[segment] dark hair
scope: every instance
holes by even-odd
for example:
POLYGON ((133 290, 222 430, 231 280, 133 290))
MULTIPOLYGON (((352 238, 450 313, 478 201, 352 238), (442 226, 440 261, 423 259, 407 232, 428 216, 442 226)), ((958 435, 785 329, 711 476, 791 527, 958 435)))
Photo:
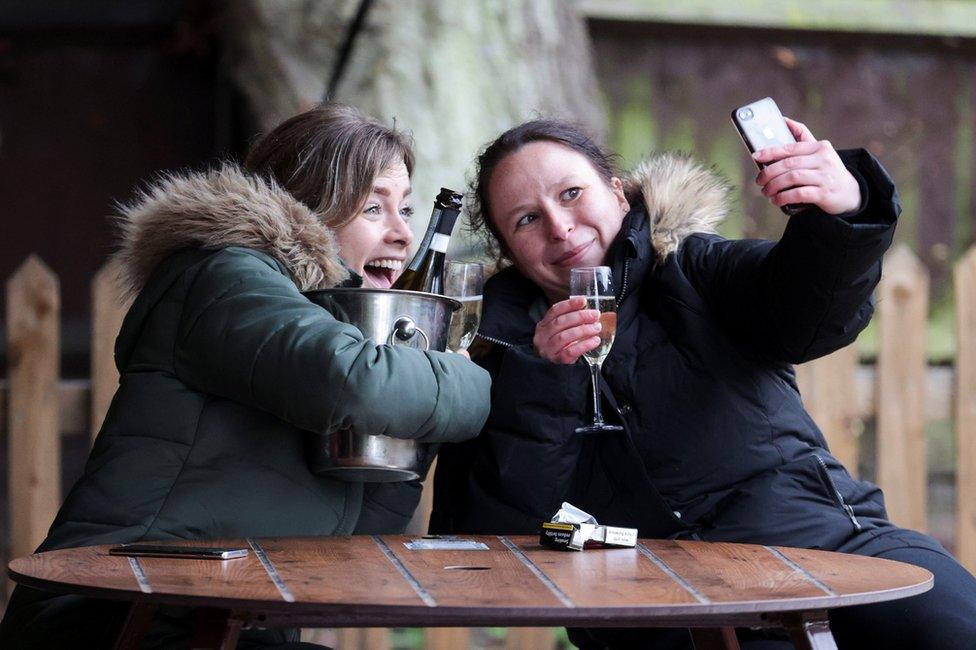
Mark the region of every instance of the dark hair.
POLYGON ((350 106, 333 103, 318 106, 288 119, 255 142, 246 157, 245 166, 249 171, 270 177, 300 201, 319 214, 324 224, 334 229, 340 228, 353 219, 368 196, 376 176, 401 160, 411 175, 415 163, 409 135, 385 126, 350 106))
POLYGON ((474 234, 480 236, 483 241, 488 255, 498 260, 510 258, 505 241, 492 220, 491 205, 488 195, 488 187, 493 173, 502 160, 525 145, 534 142, 545 141, 562 145, 586 157, 598 173, 608 184, 616 174, 615 155, 605 151, 578 127, 562 121, 541 119, 523 123, 504 132, 484 149, 476 161, 475 178, 470 189, 468 210, 470 227, 474 234))

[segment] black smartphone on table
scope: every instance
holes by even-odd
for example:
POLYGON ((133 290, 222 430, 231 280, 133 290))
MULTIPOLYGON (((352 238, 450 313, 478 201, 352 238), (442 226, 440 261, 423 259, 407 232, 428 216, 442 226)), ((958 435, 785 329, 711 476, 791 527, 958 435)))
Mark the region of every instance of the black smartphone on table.
MULTIPOLYGON (((794 143, 796 140, 785 121, 776 103, 772 98, 767 97, 737 108, 731 113, 732 121, 744 143, 751 153, 771 147, 794 143)), ((803 204, 791 204, 781 207, 782 211, 790 215, 795 214, 809 206, 803 204)), ((765 166, 757 162, 757 166, 761 169, 765 166)))
POLYGON ((154 557, 192 559, 214 559, 223 560, 240 558, 248 556, 248 549, 239 547, 186 547, 154 544, 134 543, 109 548, 109 554, 136 557, 154 557))

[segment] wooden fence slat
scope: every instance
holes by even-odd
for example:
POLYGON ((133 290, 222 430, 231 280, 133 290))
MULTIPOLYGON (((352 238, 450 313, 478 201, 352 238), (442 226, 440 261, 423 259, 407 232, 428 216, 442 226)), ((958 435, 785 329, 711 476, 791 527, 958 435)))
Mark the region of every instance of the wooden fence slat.
POLYGON ((859 418, 856 378, 858 358, 856 345, 852 344, 827 356, 797 367, 797 378, 805 406, 826 437, 832 454, 853 474, 858 474, 858 442, 856 422, 859 418))
POLYGON ((926 369, 925 343, 927 323, 929 281, 927 272, 908 247, 900 246, 888 256, 884 263, 885 273, 878 290, 878 307, 880 344, 878 360, 877 419, 878 481, 883 490, 890 519, 900 525, 922 531, 927 530, 927 454, 924 425, 924 404, 926 369))
POLYGON ((109 260, 95 275, 92 282, 92 328, 91 351, 91 395, 90 428, 92 440, 96 437, 118 386, 119 377, 114 358, 114 345, 130 302, 123 299, 123 293, 119 283, 119 266, 114 260, 109 260))
POLYGON ((60 465, 59 376, 60 355, 59 342, 60 299, 58 278, 38 257, 31 255, 7 281, 8 367, 9 386, 8 417, 9 472, 8 492, 10 504, 10 545, 12 558, 28 554, 43 540, 60 504, 60 465))
POLYGON ((957 509, 956 516, 956 555, 964 566, 971 571, 976 571, 976 247, 974 247, 956 264, 954 276, 957 345, 956 360, 956 397, 955 420, 957 441, 956 476, 957 509))
MULTIPOLYGON (((926 422, 952 419, 954 406, 953 389, 955 378, 955 368, 946 366, 929 366, 927 370, 925 404, 924 409, 926 422)), ((875 413, 877 373, 874 364, 863 364, 856 369, 856 407, 855 412, 858 418, 866 418, 873 417, 875 413)))

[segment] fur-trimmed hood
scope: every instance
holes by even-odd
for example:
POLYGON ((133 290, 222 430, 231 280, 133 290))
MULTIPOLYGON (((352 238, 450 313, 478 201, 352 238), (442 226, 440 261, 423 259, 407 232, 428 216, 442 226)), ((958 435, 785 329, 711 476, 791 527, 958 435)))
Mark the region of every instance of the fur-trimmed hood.
POLYGON ((659 262, 677 249, 683 239, 696 232, 714 233, 717 226, 727 215, 731 199, 729 184, 715 171, 705 167, 688 155, 672 153, 655 154, 638 165, 629 176, 625 183, 628 196, 634 196, 638 191, 643 198, 648 216, 652 246, 659 262))
POLYGON ((116 255, 124 288, 133 295, 141 290, 158 264, 173 252, 188 248, 219 248, 239 246, 258 250, 274 257, 286 267, 301 291, 334 286, 349 276, 348 272, 339 260, 338 247, 331 229, 322 224, 315 213, 274 182, 247 172, 234 164, 226 163, 217 168, 206 172, 167 175, 141 192, 134 202, 120 206, 117 221, 121 234, 121 246, 116 255))

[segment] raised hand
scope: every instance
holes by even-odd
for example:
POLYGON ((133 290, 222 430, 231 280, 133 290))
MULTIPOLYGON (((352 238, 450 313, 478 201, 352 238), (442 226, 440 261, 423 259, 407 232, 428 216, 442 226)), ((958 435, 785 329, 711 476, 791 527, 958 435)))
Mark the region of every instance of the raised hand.
POLYGON ((539 356, 554 363, 565 364, 575 363, 578 358, 587 352, 596 348, 602 342, 598 335, 601 329, 599 320, 600 311, 592 309, 585 309, 586 302, 584 298, 578 296, 553 304, 542 320, 537 324, 533 342, 536 351, 539 356))
POLYGON ((808 128, 800 122, 785 117, 786 122, 796 139, 796 143, 762 149, 753 154, 754 161, 765 166, 757 176, 756 183, 762 187, 762 193, 774 206, 781 207, 788 204, 812 204, 829 214, 840 214, 856 209, 861 203, 860 189, 856 180, 846 168, 830 142, 826 140, 816 140, 808 128))

